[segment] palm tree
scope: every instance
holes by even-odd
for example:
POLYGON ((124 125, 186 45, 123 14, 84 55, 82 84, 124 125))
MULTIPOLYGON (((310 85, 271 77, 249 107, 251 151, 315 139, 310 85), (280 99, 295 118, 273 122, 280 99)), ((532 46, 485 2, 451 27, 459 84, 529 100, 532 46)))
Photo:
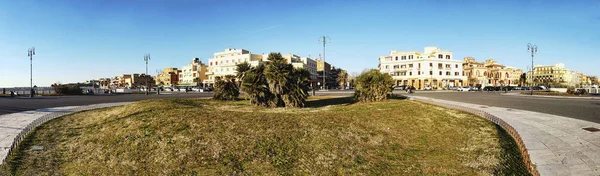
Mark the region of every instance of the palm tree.
POLYGON ((246 62, 238 64, 235 66, 237 67, 236 70, 237 71, 236 76, 239 81, 239 87, 241 87, 242 81, 244 79, 246 72, 250 70, 252 68, 250 64, 246 62))
POLYGON ((292 76, 293 67, 291 64, 287 64, 286 60, 282 57, 280 53, 272 53, 268 55, 268 60, 271 61, 267 66, 264 72, 265 76, 266 76, 270 91, 272 93, 276 96, 275 102, 272 102, 278 106, 285 106, 285 101, 283 96, 288 90, 289 86, 288 77, 292 76))
POLYGON ((340 85, 342 89, 345 89, 346 84, 348 81, 348 74, 346 70, 341 70, 338 74, 337 80, 340 85))
POLYGON ((477 84, 478 79, 476 77, 472 77, 468 79, 470 80, 469 81, 474 88, 475 84, 476 82, 477 84))

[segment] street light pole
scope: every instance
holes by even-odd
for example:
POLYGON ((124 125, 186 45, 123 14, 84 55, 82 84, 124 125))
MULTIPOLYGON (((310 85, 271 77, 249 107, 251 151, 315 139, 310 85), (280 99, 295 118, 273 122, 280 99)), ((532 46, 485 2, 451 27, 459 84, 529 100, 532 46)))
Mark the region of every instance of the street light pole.
POLYGON ((536 54, 538 49, 537 45, 533 45, 530 43, 529 42, 527 46, 528 48, 528 52, 531 52, 532 62, 531 66, 532 76, 531 92, 531 95, 533 95, 533 90, 535 76, 534 78, 535 69, 534 71, 535 68, 533 63, 535 52, 536 54))
POLYGON ((146 73, 145 77, 146 75, 145 81, 146 79, 146 90, 145 95, 148 95, 149 93, 148 75, 148 62, 151 58, 150 59, 150 54, 146 54, 145 56, 144 54, 144 60, 146 64, 146 73))
POLYGON ((322 53, 323 57, 323 90, 327 89, 326 88, 326 70, 325 65, 326 67, 325 60, 325 49, 326 43, 330 43, 330 38, 326 36, 322 36, 321 38, 320 36, 319 42, 322 42, 323 46, 323 55, 322 53))
POLYGON ((32 75, 32 58, 34 54, 35 56, 35 47, 31 47, 33 48, 28 49, 28 55, 30 59, 30 98, 33 98, 34 94, 33 96, 33 92, 32 75))

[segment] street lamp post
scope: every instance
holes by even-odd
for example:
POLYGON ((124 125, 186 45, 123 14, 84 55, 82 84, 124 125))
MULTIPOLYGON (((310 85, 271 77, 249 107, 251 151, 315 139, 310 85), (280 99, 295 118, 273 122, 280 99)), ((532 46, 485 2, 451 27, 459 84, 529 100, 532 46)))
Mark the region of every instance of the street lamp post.
POLYGON ((151 54, 147 54, 145 55, 144 56, 144 60, 146 64, 146 73, 145 77, 146 75, 145 81, 146 79, 146 90, 145 95, 148 95, 149 93, 149 89, 148 74, 148 61, 151 60, 150 55, 151 54))
POLYGON ((330 43, 330 38, 326 36, 322 36, 321 38, 320 36, 319 42, 322 42, 323 46, 323 55, 322 53, 323 57, 323 90, 327 89, 326 88, 326 71, 325 64, 326 66, 325 61, 325 47, 327 43, 330 43))
POLYGON ((531 90, 531 95, 533 95, 533 91, 534 81, 535 78, 534 77, 535 70, 533 69, 535 68, 533 63, 535 52, 536 54, 538 49, 537 45, 533 45, 530 43, 529 42, 527 46, 528 48, 528 52, 531 52, 532 62, 531 66, 532 70, 531 68, 532 80, 531 88, 530 92, 531 90))
POLYGON ((35 56, 35 47, 31 47, 33 48, 28 49, 28 55, 30 59, 30 98, 33 98, 34 94, 32 81, 32 58, 34 54, 35 56))

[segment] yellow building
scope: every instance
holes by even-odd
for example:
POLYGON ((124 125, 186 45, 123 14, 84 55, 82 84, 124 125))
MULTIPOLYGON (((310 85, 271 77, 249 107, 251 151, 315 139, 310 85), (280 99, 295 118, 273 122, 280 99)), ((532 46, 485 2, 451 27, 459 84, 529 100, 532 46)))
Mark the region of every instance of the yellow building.
POLYGON ((462 62, 458 60, 453 60, 452 51, 446 50, 442 50, 436 47, 430 46, 432 47, 425 47, 424 52, 416 51, 398 51, 394 50, 390 52, 389 56, 380 56, 378 69, 383 73, 391 74, 397 85, 408 85, 413 86, 418 89, 422 89, 428 87, 435 89, 439 88, 440 89, 449 87, 462 86, 466 85, 467 78, 462 71, 462 62))
POLYGON ((520 83, 520 77, 523 73, 523 70, 518 68, 505 66, 498 63, 494 59, 489 59, 484 62, 478 62, 472 57, 465 57, 463 60, 463 70, 468 79, 468 84, 474 86, 478 85, 485 86, 517 86, 523 83, 520 83))
POLYGON ((182 67, 181 73, 179 75, 179 86, 199 86, 204 80, 208 80, 208 78, 206 74, 208 67, 207 65, 201 62, 199 58, 193 58, 193 59, 191 63, 187 65, 182 67))
POLYGON ((166 87, 171 87, 178 84, 179 82, 179 75, 181 72, 181 70, 179 70, 176 68, 166 68, 160 73, 155 78, 155 82, 157 85, 168 86, 166 87))
POLYGON ((531 70, 528 75, 529 78, 534 77, 529 81, 534 81, 536 85, 542 85, 554 87, 559 87, 578 86, 581 82, 580 74, 574 71, 567 69, 562 63, 558 63, 554 65, 535 65, 533 75, 531 70))

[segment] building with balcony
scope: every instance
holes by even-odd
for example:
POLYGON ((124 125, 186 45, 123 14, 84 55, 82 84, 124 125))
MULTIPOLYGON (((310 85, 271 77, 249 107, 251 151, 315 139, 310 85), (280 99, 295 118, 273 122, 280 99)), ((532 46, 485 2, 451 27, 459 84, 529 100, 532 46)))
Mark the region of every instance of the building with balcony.
POLYGON ((114 77, 111 81, 111 87, 118 88, 142 88, 148 86, 154 87, 155 86, 155 82, 152 76, 144 74, 122 74, 122 75, 114 77))
POLYGON ((408 85, 413 86, 418 89, 422 89, 430 85, 433 89, 460 86, 466 85, 467 79, 463 72, 461 61, 453 59, 452 51, 446 50, 442 50, 437 47, 431 46, 429 47, 425 47, 424 52, 416 51, 400 51, 392 50, 388 56, 383 56, 379 57, 379 62, 378 69, 383 73, 391 74, 395 81, 395 85, 408 85))
POLYGON ((530 71, 528 73, 529 82, 533 81, 537 85, 543 85, 553 87, 560 87, 579 86, 581 82, 580 74, 574 71, 567 69, 563 63, 558 63, 554 65, 534 65, 534 72, 530 71))
POLYGON ((468 85, 477 86, 516 86, 520 85, 520 77, 523 73, 523 70, 514 67, 506 66, 500 64, 492 59, 488 59, 484 62, 478 62, 472 57, 465 57, 462 64, 464 73, 467 78, 468 85))
POLYGON ((166 68, 154 78, 156 86, 157 85, 159 85, 168 87, 172 87, 178 84, 179 82, 179 76, 182 71, 177 69, 178 68, 166 68))
POLYGON ((260 54, 253 54, 248 51, 249 50, 228 48, 223 52, 214 53, 214 56, 208 60, 208 68, 206 73, 207 79, 202 82, 208 85, 213 85, 217 77, 223 77, 226 75, 236 75, 237 71, 236 70, 237 66, 236 65, 241 63, 248 62, 252 67, 257 66, 263 61, 264 55, 260 54))
POLYGON ((187 65, 182 67, 181 73, 179 75, 179 81, 178 86, 193 87, 198 86, 203 83, 203 80, 208 80, 208 76, 206 74, 208 67, 209 66, 201 62, 199 58, 193 58, 191 63, 187 65))
POLYGON ((294 54, 283 54, 282 56, 287 62, 288 63, 292 64, 294 68, 302 68, 307 70, 311 73, 310 74, 311 83, 315 83, 315 85, 318 80, 317 79, 317 62, 314 60, 307 57, 301 57, 294 54))

